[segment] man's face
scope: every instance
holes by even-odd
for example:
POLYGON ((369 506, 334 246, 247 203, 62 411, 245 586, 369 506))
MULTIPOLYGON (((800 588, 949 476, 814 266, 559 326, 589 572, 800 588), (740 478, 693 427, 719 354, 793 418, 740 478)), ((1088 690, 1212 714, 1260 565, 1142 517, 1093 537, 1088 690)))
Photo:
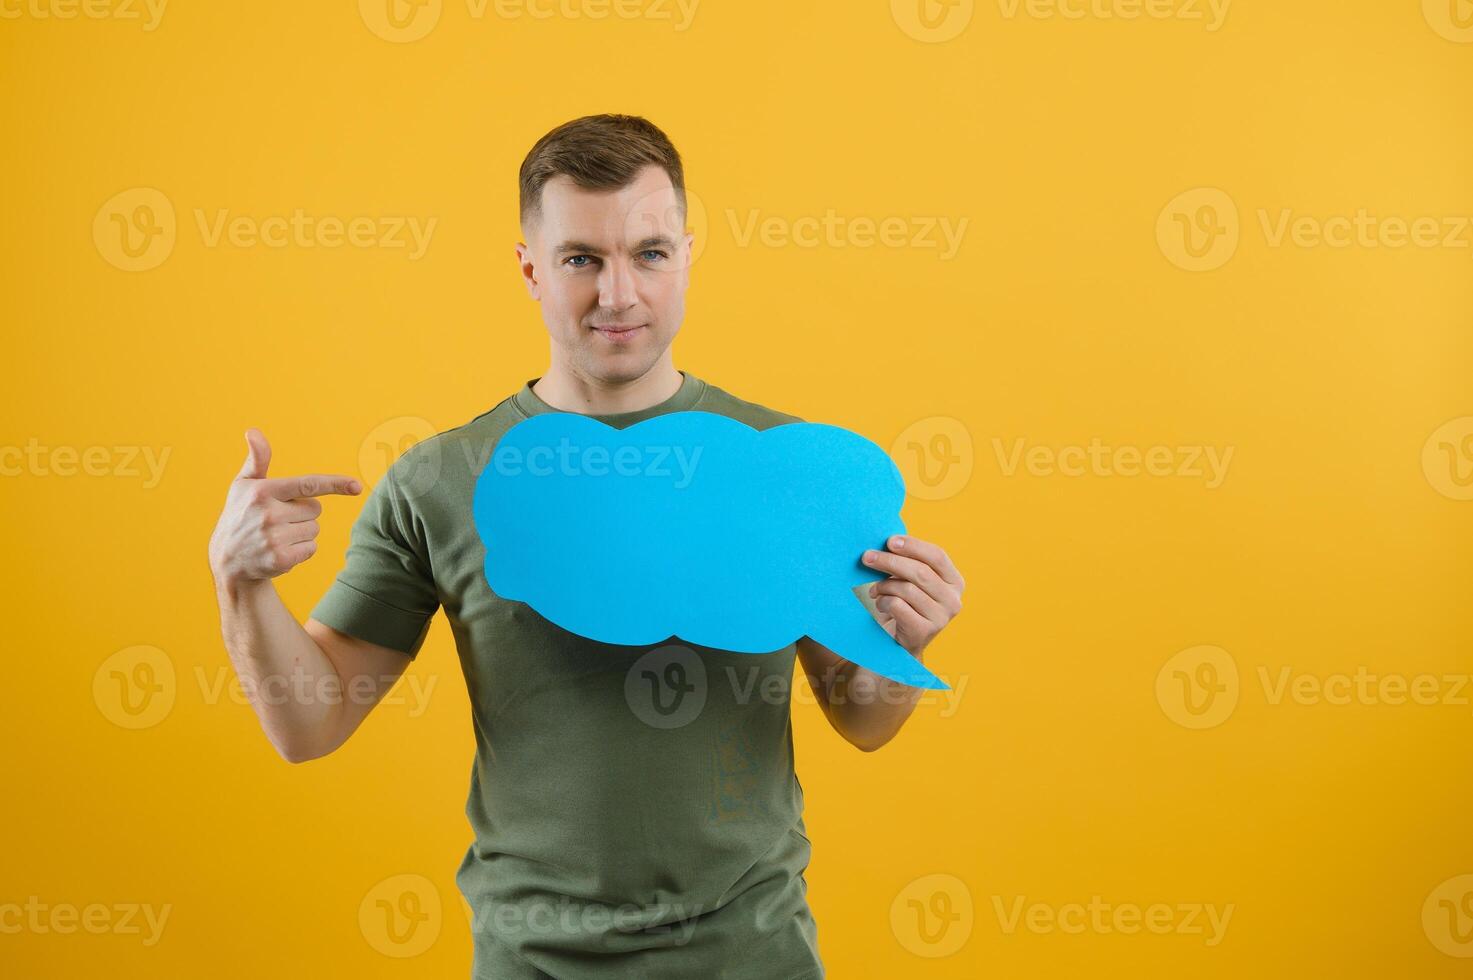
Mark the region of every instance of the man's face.
POLYGON ((684 229, 684 216, 668 175, 660 167, 648 166, 626 187, 611 191, 586 191, 561 174, 545 183, 542 193, 541 212, 524 231, 530 240, 516 248, 529 292, 539 303, 554 346, 553 356, 582 376, 613 384, 642 378, 666 353, 683 320, 692 238, 684 229))

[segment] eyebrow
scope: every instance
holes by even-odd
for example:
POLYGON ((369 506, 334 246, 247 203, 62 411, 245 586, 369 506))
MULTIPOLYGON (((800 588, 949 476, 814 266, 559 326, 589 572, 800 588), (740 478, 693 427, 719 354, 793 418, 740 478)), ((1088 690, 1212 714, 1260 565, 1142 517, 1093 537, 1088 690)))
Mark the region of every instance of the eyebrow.
MULTIPOLYGON (((571 254, 586 254, 596 256, 602 256, 606 254, 605 250, 597 246, 588 243, 575 241, 565 241, 554 248, 554 256, 560 256, 571 254)), ((673 250, 676 248, 676 242, 668 236, 661 235, 648 237, 635 244, 629 251, 636 253, 660 246, 673 250)))

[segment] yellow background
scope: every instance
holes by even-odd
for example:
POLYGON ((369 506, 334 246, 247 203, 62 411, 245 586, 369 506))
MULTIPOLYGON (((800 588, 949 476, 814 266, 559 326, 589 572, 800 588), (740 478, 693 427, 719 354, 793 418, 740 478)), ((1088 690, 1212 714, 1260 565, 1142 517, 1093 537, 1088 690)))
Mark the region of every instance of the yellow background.
MULTIPOLYGON (((1469 692, 1439 680, 1440 704, 1274 702, 1260 676, 1469 674, 1473 512, 1446 467, 1473 468, 1473 250, 1468 247, 1273 246, 1262 217, 1473 215, 1473 132, 1467 124, 1473 45, 1440 2, 1235 2, 1217 31, 1201 20, 1054 15, 997 2, 934 9, 961 33, 929 42, 904 2, 702 2, 686 31, 667 18, 501 16, 447 0, 422 40, 387 41, 353 3, 170 3, 153 31, 137 20, 37 17, 35 0, 8 0, 0 27, 3 308, 10 365, 0 445, 169 449, 163 477, 60 475, 29 465, 0 479, 7 530, 9 632, 0 719, 6 744, 0 903, 171 905, 161 942, 126 934, 0 933, 0 971, 10 976, 467 976, 471 941, 453 875, 471 835, 463 813, 473 747, 464 688, 442 617, 405 683, 434 684, 425 712, 385 704, 336 755, 294 768, 274 755, 248 706, 215 687, 228 678, 205 546, 252 424, 272 440, 272 473, 372 472, 372 433, 466 422, 545 369, 547 336, 514 271, 516 168, 533 141, 558 122, 593 111, 639 112, 670 132, 707 216, 676 363, 744 398, 861 432, 910 461, 902 430, 923 419, 952 433, 953 487, 904 511, 913 533, 946 546, 967 578, 966 609, 927 656, 961 696, 924 705, 894 742, 869 756, 844 744, 805 696, 793 722, 814 853, 807 881, 831 978, 1466 976, 1470 962, 1438 950, 1440 885, 1456 909, 1472 867, 1469 692), (438 222, 423 259, 393 249, 207 246, 194 215, 416 216, 438 222), (1233 906, 1224 937, 1005 929, 997 905, 1090 903, 1233 906), (1029 447, 1234 447, 1227 477, 1066 475, 1000 463, 1019 438, 1029 447), (738 241, 752 212, 788 228, 832 210, 845 218, 968 221, 960 250, 738 241), (171 252, 152 270, 122 271, 93 240, 110 198, 134 188, 156 188, 178 216, 171 252), (440 901, 439 933, 411 958, 380 953, 359 906, 398 875, 422 875, 440 901), (1169 659, 1203 645, 1224 650, 1238 672, 1226 721, 1197 730, 1156 686, 1169 659), (159 720, 136 730, 117 724, 108 658, 141 645, 174 671, 159 720), (1238 235, 1220 268, 1188 272, 1168 234, 1178 213, 1238 235), (1171 202, 1202 187, 1227 194, 1233 215, 1171 202), (922 929, 909 901, 955 916, 922 929)), ((290 609, 304 617, 337 572, 359 501, 329 498, 319 556, 277 582, 290 609)))

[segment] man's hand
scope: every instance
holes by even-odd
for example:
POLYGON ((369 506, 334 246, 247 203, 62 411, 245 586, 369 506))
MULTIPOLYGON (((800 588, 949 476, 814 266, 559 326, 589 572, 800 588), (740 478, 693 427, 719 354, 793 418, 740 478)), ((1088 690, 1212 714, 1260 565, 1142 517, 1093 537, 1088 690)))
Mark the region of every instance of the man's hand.
POLYGON ((891 577, 866 588, 875 603, 872 613, 883 628, 913 655, 917 656, 961 610, 964 580, 947 554, 937 545, 909 536, 892 536, 887 543, 887 551, 866 551, 862 556, 865 566, 888 573, 891 577))
MULTIPOLYGON (((886 551, 867 551, 860 557, 866 566, 890 574, 890 578, 854 589, 879 624, 919 661, 923 650, 961 610, 962 577, 946 553, 936 545, 908 536, 891 536, 886 551)), ((878 676, 806 636, 796 642, 799 659, 823 711, 832 726, 851 743, 865 751, 873 751, 891 740, 909 717, 924 691, 878 676)))
POLYGON ((245 432, 249 448, 247 459, 230 486, 225 505, 209 544, 209 561, 218 586, 225 587, 248 581, 265 580, 285 573, 315 553, 322 504, 316 497, 325 494, 357 495, 362 489, 358 480, 342 475, 313 475, 277 478, 267 478, 271 450, 263 434, 254 427, 245 432))
POLYGON ((406 654, 350 636, 313 619, 301 625, 285 606, 271 581, 314 554, 322 505, 315 497, 330 493, 356 495, 363 489, 358 481, 347 476, 317 475, 268 479, 270 447, 259 429, 247 429, 248 457, 231 484, 225 506, 208 546, 220 609, 222 635, 234 667, 269 740, 285 760, 296 763, 324 756, 343 744, 403 672, 410 659, 406 654), (309 698, 262 696, 280 685, 282 690, 307 690, 315 693, 309 698), (366 684, 369 697, 343 696, 350 683, 356 693, 366 684))

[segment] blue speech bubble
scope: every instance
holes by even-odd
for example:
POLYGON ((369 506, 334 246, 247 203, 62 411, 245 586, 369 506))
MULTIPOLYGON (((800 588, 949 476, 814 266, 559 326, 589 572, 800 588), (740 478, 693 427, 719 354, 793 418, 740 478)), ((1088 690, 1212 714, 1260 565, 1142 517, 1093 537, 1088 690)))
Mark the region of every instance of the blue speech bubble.
POLYGON ((906 493, 896 464, 874 443, 840 427, 815 423, 784 423, 761 432, 735 419, 709 412, 674 412, 617 429, 582 414, 555 412, 536 415, 510 428, 499 440, 474 489, 473 519, 486 551, 485 580, 498 597, 525 602, 549 621, 570 632, 604 643, 641 646, 677 638, 691 644, 745 653, 774 653, 806 635, 862 667, 895 681, 922 688, 948 688, 877 623, 852 589, 888 577, 861 564, 864 549, 884 550, 889 536, 906 532, 899 514, 906 493))

